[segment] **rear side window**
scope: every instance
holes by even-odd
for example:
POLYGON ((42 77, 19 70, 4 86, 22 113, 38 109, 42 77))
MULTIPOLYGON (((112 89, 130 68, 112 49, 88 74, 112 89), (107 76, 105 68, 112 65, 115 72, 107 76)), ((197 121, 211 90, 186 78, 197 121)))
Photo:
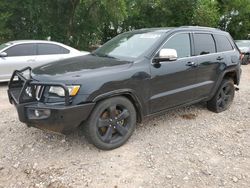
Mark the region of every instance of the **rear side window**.
POLYGON ((45 55, 60 54, 68 54, 70 51, 58 45, 52 44, 37 44, 38 48, 38 55, 45 55))
POLYGON ((164 48, 174 49, 178 52, 177 53, 178 58, 190 57, 191 55, 190 38, 189 34, 188 33, 184 33, 182 34, 177 34, 175 35, 167 41, 163 47, 164 48))
POLYGON ((20 44, 9 48, 10 49, 5 50, 6 54, 7 52, 8 57, 21 56, 29 56, 36 55, 36 45, 34 44, 20 44))
POLYGON ((217 52, 221 52, 233 50, 233 48, 230 42, 226 36, 222 35, 214 35, 216 41, 217 51, 217 52))
POLYGON ((198 55, 203 55, 207 54, 214 53, 216 52, 215 43, 212 35, 210 34, 194 34, 194 41, 195 49, 195 53, 196 57, 198 55))

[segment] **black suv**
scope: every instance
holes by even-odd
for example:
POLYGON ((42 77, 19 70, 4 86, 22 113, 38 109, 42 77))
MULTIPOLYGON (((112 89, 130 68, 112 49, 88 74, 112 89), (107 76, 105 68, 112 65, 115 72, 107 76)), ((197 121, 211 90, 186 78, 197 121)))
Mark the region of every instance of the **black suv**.
POLYGON ((124 33, 111 40, 89 55, 59 61, 41 66, 34 69, 27 68, 14 72, 9 83, 8 93, 10 102, 15 104, 20 120, 30 126, 63 133, 67 133, 82 124, 84 125, 82 129, 89 141, 99 148, 106 150, 117 148, 126 142, 133 132, 137 122, 141 122, 144 117, 157 114, 173 108, 192 104, 203 101, 207 101, 208 109, 217 113, 226 110, 232 103, 235 92, 235 85, 239 84, 241 71, 240 64, 240 52, 229 34, 218 29, 198 27, 180 27, 178 28, 167 28, 143 29, 124 33))

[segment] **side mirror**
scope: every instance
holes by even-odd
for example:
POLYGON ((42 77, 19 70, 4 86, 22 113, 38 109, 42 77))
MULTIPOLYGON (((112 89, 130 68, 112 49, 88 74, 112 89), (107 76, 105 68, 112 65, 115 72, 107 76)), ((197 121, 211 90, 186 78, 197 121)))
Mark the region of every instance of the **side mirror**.
POLYGON ((177 51, 174 49, 161 49, 159 53, 159 57, 155 57, 154 60, 155 63, 158 63, 162 61, 173 61, 177 60, 177 51))
POLYGON ((5 52, 1 52, 0 55, 0 57, 7 57, 7 53, 5 52))

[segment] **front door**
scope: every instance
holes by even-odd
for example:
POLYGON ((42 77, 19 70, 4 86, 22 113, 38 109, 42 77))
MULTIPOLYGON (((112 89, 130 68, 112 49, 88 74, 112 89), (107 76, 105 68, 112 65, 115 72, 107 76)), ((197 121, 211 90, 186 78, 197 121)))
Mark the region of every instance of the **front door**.
POLYGON ((36 45, 34 44, 19 44, 9 48, 4 51, 5 53, 6 51, 7 55, 6 57, 0 57, 0 80, 9 80, 14 70, 19 70, 28 66, 34 67, 36 64, 36 45))
POLYGON ((151 83, 151 87, 150 108, 151 113, 159 112, 159 111, 176 106, 187 103, 194 100, 194 88, 198 86, 196 86, 196 66, 194 57, 191 56, 191 35, 188 33, 180 33, 174 35, 168 39, 161 49, 176 49, 178 58, 176 61, 168 61, 160 62, 159 66, 152 64, 151 67, 151 76, 152 74, 151 83))

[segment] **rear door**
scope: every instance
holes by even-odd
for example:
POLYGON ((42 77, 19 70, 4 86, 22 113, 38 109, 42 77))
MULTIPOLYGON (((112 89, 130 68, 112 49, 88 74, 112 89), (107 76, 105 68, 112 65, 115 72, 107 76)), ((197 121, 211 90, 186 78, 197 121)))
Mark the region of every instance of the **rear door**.
POLYGON ((221 60, 220 63, 226 63, 228 62, 233 63, 238 62, 239 57, 239 53, 236 49, 235 51, 233 44, 230 41, 229 36, 224 35, 220 34, 214 34, 215 42, 216 40, 216 45, 217 49, 218 57, 222 57, 225 58, 221 60), (222 55, 219 55, 220 54, 222 55))
POLYGON ((150 87, 151 91, 150 104, 151 113, 159 112, 159 111, 176 106, 190 102, 194 99, 194 88, 198 86, 195 85, 196 81, 196 67, 192 66, 195 58, 191 56, 191 42, 190 33, 179 33, 175 34, 168 39, 161 49, 174 49, 177 51, 178 59, 175 61, 168 61, 160 62, 159 66, 152 64, 151 67, 151 75, 152 75, 150 87))
POLYGON ((13 46, 3 51, 7 53, 7 57, 0 57, 0 80, 8 80, 11 76, 14 70, 18 70, 23 68, 29 66, 33 67, 36 66, 36 45, 31 43, 26 43, 28 44, 18 44, 13 46))
POLYGON ((220 70, 221 69, 223 69, 225 58, 225 56, 221 53, 217 53, 216 49, 216 45, 214 36, 210 33, 194 33, 193 35, 194 51, 195 62, 197 63, 197 78, 196 76, 197 85, 199 85, 200 86, 195 89, 195 95, 196 99, 200 99, 208 97, 212 90, 215 82, 217 81, 220 70))

